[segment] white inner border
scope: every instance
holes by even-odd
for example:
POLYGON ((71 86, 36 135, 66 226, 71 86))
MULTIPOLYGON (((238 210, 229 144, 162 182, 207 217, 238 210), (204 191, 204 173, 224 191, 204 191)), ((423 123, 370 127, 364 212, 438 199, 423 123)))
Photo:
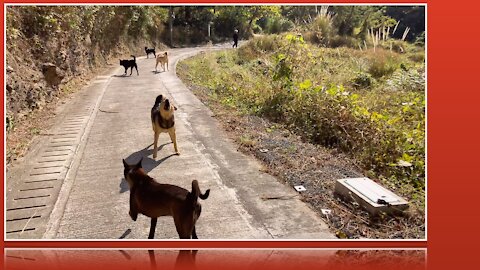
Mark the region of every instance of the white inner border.
MULTIPOLYGON (((143 4, 139 3, 76 3, 30 3, 26 4, 18 3, 3 3, 4 9, 4 49, 3 75, 4 79, 4 115, 3 119, 4 147, 4 180, 3 190, 6 194, 6 96, 6 29, 7 25, 6 21, 7 7, 10 6, 254 6, 259 5, 292 6, 312 6, 317 5, 340 6, 425 6, 425 106, 425 238, 421 239, 200 239, 201 241, 210 242, 216 242, 220 241, 231 242, 242 242, 246 241, 269 242, 283 241, 288 242, 391 242, 424 242, 428 241, 428 146, 427 142, 428 132, 428 69, 428 33, 427 35, 428 27, 428 16, 427 3, 320 3, 301 3, 295 2, 293 3, 243 3, 239 4, 231 3, 194 3, 157 3, 159 4, 147 3, 143 4)), ((144 239, 48 239, 6 239, 6 195, 4 197, 4 242, 16 242, 35 241, 46 242, 57 241, 61 242, 72 241, 84 242, 88 241, 103 242, 111 241, 120 242, 150 241, 155 242, 168 242, 172 241, 185 242, 196 242, 192 240, 178 239, 156 239, 152 240, 144 239)), ((228 248, 232 250, 238 248, 228 248)))

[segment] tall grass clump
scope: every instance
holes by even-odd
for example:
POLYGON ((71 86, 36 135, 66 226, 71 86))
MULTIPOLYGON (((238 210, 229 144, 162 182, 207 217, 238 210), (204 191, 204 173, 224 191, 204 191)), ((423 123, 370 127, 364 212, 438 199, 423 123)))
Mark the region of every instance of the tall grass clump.
POLYGON ((310 25, 309 30, 305 31, 304 35, 306 40, 311 43, 324 46, 329 46, 331 39, 335 34, 335 29, 333 23, 332 17, 329 13, 318 15, 310 25))
POLYGON ((368 71, 373 77, 377 78, 381 78, 390 75, 394 73, 396 69, 400 67, 399 58, 393 53, 389 51, 381 49, 377 49, 375 52, 371 51, 367 54, 367 58, 369 65, 368 71))

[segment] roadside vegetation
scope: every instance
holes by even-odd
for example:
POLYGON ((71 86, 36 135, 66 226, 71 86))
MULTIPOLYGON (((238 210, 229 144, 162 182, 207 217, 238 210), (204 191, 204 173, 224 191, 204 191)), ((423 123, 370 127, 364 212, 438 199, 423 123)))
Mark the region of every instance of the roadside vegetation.
MULTIPOLYGON (((318 16, 298 31, 267 35, 257 35, 238 49, 200 55, 183 61, 179 67, 180 75, 191 84, 204 89, 208 100, 237 111, 241 114, 261 117, 279 125, 300 136, 304 141, 331 149, 338 149, 352 158, 366 176, 377 180, 408 199, 417 217, 424 220, 425 198, 425 52, 421 36, 414 42, 392 38, 391 34, 396 22, 387 16, 383 19, 393 26, 388 32, 382 29, 369 29, 363 39, 353 35, 341 35, 330 14, 325 13, 318 16)), ((416 237, 423 237, 420 232, 416 237)))

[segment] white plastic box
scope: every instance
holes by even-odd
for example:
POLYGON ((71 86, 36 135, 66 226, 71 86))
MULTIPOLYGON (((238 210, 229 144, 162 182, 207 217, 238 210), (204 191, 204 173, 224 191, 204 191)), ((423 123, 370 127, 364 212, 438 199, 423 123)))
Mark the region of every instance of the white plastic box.
POLYGON ((354 200, 361 206, 367 210, 371 215, 377 215, 381 212, 384 212, 395 215, 400 213, 409 207, 408 202, 404 199, 385 188, 368 178, 347 178, 345 179, 340 179, 336 181, 335 189, 335 193, 340 196, 345 200, 349 201, 354 200))

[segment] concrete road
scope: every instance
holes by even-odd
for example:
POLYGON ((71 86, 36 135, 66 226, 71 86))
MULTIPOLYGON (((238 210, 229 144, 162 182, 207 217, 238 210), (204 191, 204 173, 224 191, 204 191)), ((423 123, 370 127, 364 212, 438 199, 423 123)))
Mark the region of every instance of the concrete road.
MULTIPOLYGON (((202 202, 203 210, 197 225, 197 233, 200 239, 329 239, 334 237, 320 217, 300 200, 293 188, 281 183, 275 178, 260 171, 261 167, 257 161, 238 152, 236 146, 226 136, 208 108, 200 102, 178 78, 175 73, 175 66, 179 59, 218 47, 203 48, 199 47, 169 50, 170 71, 155 73, 155 59, 137 58, 140 75, 123 76, 123 67, 115 67, 101 75, 75 94, 73 98, 57 109, 54 128, 37 139, 29 154, 23 159, 18 161, 7 174, 6 211, 6 238, 11 239, 15 238, 107 239, 147 239, 150 225, 150 218, 140 215, 135 223, 128 215, 129 190, 123 176, 122 157, 132 164, 143 157, 143 165, 148 174, 163 183, 173 184, 190 189, 192 179, 198 179, 202 190, 211 189, 210 197, 202 202), (173 146, 167 134, 161 134, 159 141, 160 149, 156 161, 152 156, 153 133, 150 120, 150 109, 159 93, 170 97, 178 108, 175 115, 178 145, 181 155, 175 156, 173 146), (261 198, 286 195, 287 200, 265 200, 261 198)), ((155 239, 178 239, 172 217, 161 217, 158 222, 155 239)))

